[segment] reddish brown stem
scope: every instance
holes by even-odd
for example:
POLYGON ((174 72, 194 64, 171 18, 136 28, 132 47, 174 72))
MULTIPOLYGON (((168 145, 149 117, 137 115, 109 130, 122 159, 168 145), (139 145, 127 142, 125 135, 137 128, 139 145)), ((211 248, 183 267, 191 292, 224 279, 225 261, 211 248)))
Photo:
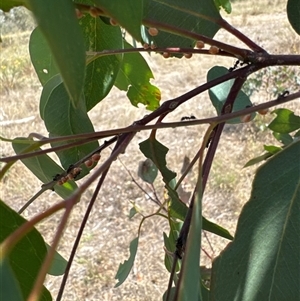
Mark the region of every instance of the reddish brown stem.
POLYGON ((257 53, 264 53, 266 54, 267 52, 253 41, 246 36, 222 18, 222 19, 217 21, 216 23, 230 33, 236 37, 251 49, 257 53))

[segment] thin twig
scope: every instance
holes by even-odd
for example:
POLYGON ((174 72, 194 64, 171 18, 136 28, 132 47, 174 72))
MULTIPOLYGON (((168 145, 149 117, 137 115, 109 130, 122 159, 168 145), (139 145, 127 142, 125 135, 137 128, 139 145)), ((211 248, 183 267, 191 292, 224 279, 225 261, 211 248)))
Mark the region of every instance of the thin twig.
POLYGON ((60 301, 62 297, 64 290, 72 264, 74 258, 84 229, 91 211, 94 204, 98 195, 105 178, 108 172, 109 168, 104 171, 99 180, 95 190, 89 203, 89 204, 82 221, 78 232, 75 241, 73 245, 67 265, 64 274, 60 287, 56 300, 56 301, 60 301))
POLYGON ((67 204, 66 202, 66 210, 60 222, 59 226, 57 230, 52 244, 50 250, 48 250, 46 257, 44 260, 34 284, 33 288, 31 291, 27 300, 30 301, 36 301, 40 300, 40 294, 42 290, 43 285, 47 273, 53 260, 54 254, 55 256, 55 251, 61 238, 63 234, 63 231, 66 225, 72 209, 75 204, 75 202, 70 203, 69 201, 67 204))
MULTIPOLYGON (((151 195, 137 182, 130 171, 123 162, 120 158, 119 156, 118 159, 118 160, 122 165, 123 166, 130 177, 132 181, 144 194, 148 196, 150 200, 159 206, 162 204, 157 197, 156 193, 154 193, 155 197, 155 199, 151 197, 151 195)), ((151 184, 151 186, 155 192, 155 190, 153 184, 151 184)), ((167 211, 166 208, 162 208, 166 211, 167 211)))
MULTIPOLYGON (((265 103, 254 106, 238 111, 229 114, 225 114, 220 116, 200 119, 192 120, 181 122, 172 122, 155 124, 151 125, 143 125, 139 124, 140 121, 135 122, 134 124, 128 127, 123 128, 119 128, 115 130, 102 131, 98 132, 82 134, 78 135, 73 135, 69 137, 61 137, 56 139, 64 138, 63 139, 67 138, 70 140, 79 139, 85 136, 91 139, 97 140, 104 137, 111 136, 117 134, 123 134, 131 132, 137 132, 145 130, 159 129, 166 128, 182 127, 198 125, 203 124, 217 123, 224 122, 231 119, 255 112, 262 109, 266 109, 278 105, 291 101, 300 97, 300 91, 292 93, 284 97, 279 97, 265 103)), ((39 155, 46 153, 52 152, 52 148, 51 148, 31 153, 0 158, 0 162, 8 162, 31 157, 39 155)), ((44 143, 44 144, 52 142, 52 138, 48 138, 44 143)), ((144 117, 148 119, 148 116, 144 117)))
POLYGON ((222 19, 217 21, 216 23, 218 24, 227 31, 233 35, 241 41, 251 49, 257 53, 263 53, 267 54, 266 50, 265 50, 261 47, 258 45, 248 37, 234 27, 230 24, 224 19, 222 17, 222 19))

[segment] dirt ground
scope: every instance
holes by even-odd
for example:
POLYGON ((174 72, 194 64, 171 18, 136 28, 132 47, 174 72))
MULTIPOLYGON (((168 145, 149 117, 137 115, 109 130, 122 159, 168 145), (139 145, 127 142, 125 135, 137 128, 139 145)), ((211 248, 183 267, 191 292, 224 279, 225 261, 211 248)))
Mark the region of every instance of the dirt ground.
MULTIPOLYGON (((149 132, 138 133, 126 151, 112 167, 90 216, 72 267, 63 300, 96 300, 149 301, 160 300, 167 287, 168 275, 164 265, 163 232, 168 233, 168 222, 160 217, 150 218, 144 223, 140 238, 138 251, 133 269, 125 283, 118 288, 114 288, 116 282, 114 278, 120 263, 129 258, 129 245, 131 240, 136 237, 141 217, 137 215, 130 220, 128 216, 133 202, 146 214, 156 211, 157 206, 150 201, 148 196, 135 185, 126 169, 130 171, 136 180, 151 194, 151 188, 138 180, 137 171, 138 163, 145 158, 140 152, 137 144, 146 139, 149 132)), ((253 157, 262 154, 262 145, 268 141, 275 142, 266 131, 260 130, 272 117, 267 115, 247 124, 226 127, 218 150, 204 197, 203 203, 204 217, 220 224, 234 234, 238 216, 243 205, 249 197, 255 167, 243 169, 244 164, 253 157)), ((257 11, 253 7, 245 5, 242 10, 240 1, 233 4, 233 13, 228 20, 235 26, 271 53, 300 53, 300 37, 293 34, 285 16, 284 1, 277 1, 277 5, 272 14, 263 11, 266 6, 257 11), (235 17, 234 10, 236 6, 239 12, 235 17)), ((48 136, 38 113, 38 103, 41 89, 32 69, 27 69, 26 87, 9 87, 1 90, 0 113, 1 136, 12 138, 16 136, 26 136, 33 131, 48 136), (30 118, 20 123, 16 121, 25 117, 30 118)), ((203 83, 208 69, 216 64, 231 67, 235 61, 231 59, 212 57, 194 57, 190 59, 164 59, 157 54, 147 58, 155 76, 153 83, 162 90, 162 101, 178 96, 203 83)), ((124 93, 114 88, 108 97, 93 109, 90 115, 96 131, 126 126, 147 113, 144 108, 135 108, 130 105, 124 93)), ((185 155, 192 158, 199 146, 205 129, 204 125, 192 127, 162 130, 158 134, 158 139, 170 149, 167 159, 169 168, 180 174, 185 155)), ((2 199, 15 209, 19 209, 40 187, 41 183, 18 161, 9 172, 0 185, 2 199)), ((93 191, 94 185, 85 194, 74 210, 58 250, 64 257, 68 258, 71 246, 93 191)), ((206 93, 193 99, 168 116, 167 121, 178 121, 184 116, 194 115, 198 118, 214 116, 214 110, 206 93)), ((212 260, 229 242, 207 232, 207 237, 203 237, 205 251, 211 258, 202 252, 202 264, 209 266, 212 260)), ((24 217, 29 218, 55 204, 60 199, 53 193, 47 192, 24 212, 24 217)), ((36 227, 44 234, 48 244, 52 241, 54 230, 62 215, 56 214, 36 227)), ((48 276, 46 285, 55 299, 62 278, 48 276)), ((195 180, 195 172, 190 173, 184 183, 184 187, 187 192, 191 191, 195 180)), ((1 157, 13 154, 9 144, 1 142, 1 157)), ((253 98, 256 103, 263 102, 271 97, 262 91, 253 98)), ((215 38, 229 43, 235 41, 221 30, 215 38)), ((300 114, 300 101, 296 100, 287 106, 300 114)), ((156 183, 157 193, 162 200, 164 194, 160 184, 156 183)), ((267 1, 261 1, 266 5, 267 1)), ((300 77, 299 67, 297 71, 300 77)))

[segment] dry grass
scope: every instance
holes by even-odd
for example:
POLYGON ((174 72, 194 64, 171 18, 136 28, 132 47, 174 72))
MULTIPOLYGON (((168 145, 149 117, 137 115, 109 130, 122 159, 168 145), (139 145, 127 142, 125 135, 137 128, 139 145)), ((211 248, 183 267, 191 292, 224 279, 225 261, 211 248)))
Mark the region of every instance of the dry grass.
MULTIPOLYGON (((136 236, 140 219, 139 215, 129 221, 128 216, 133 201, 143 212, 154 212, 157 208, 133 183, 123 165, 118 160, 112 167, 92 212, 81 241, 64 296, 64 300, 159 300, 166 287, 168 276, 164 266, 164 257, 162 231, 168 232, 167 222, 159 217, 148 219, 144 224, 135 265, 127 281, 119 288, 114 289, 114 278, 120 262, 128 258, 130 241, 136 236)), ((252 157, 261 154, 262 144, 272 140, 268 132, 260 131, 259 127, 269 121, 271 116, 261 117, 249 124, 226 127, 214 162, 203 203, 205 216, 234 232, 238 216, 242 206, 249 197, 254 168, 242 169, 243 165, 252 157)), ((0 122, 34 116, 33 121, 20 124, 15 123, 1 127, 1 136, 12 138, 16 136, 26 136, 31 132, 37 132, 48 135, 38 115, 38 103, 40 90, 38 81, 30 64, 27 49, 18 43, 9 41, 4 38, 5 47, 1 49, 0 65, 9 67, 14 62, 22 62, 7 75, 9 79, 4 78, 5 70, 1 70, 1 99, 0 122)), ((240 6, 242 2, 233 3, 233 8, 237 7, 239 11, 236 17, 230 17, 230 21, 257 42, 271 52, 299 52, 299 40, 291 41, 291 31, 283 11, 285 1, 279 1, 272 15, 263 13, 268 1, 262 1, 254 6, 240 6)), ((229 67, 233 65, 233 59, 205 58, 194 57, 189 60, 163 59, 159 56, 153 54, 148 60, 156 77, 154 83, 161 89, 163 100, 170 99, 188 91, 204 82, 207 69, 216 64, 229 67)), ((97 130, 115 128, 128 125, 145 114, 145 110, 131 107, 123 92, 113 89, 111 94, 89 114, 97 130), (116 120, 115 116, 123 117, 116 120)), ((158 133, 159 140, 170 148, 167 160, 170 168, 180 174, 184 155, 192 157, 199 147, 205 126, 163 130, 158 133)), ((16 210, 39 189, 41 184, 20 163, 16 163, 10 170, 0 185, 2 199, 16 210)), ((91 186, 74 210, 58 251, 67 258, 85 210, 94 191, 91 186)), ((214 115, 214 110, 206 94, 194 98, 170 115, 167 120, 175 121, 192 114, 200 118, 214 115)), ((138 133, 121 160, 136 178, 138 162, 143 159, 143 155, 139 152, 138 145, 150 133, 138 133)), ((28 218, 49 207, 59 200, 54 193, 48 192, 25 211, 24 216, 28 218)), ((39 224, 38 228, 44 235, 47 241, 51 243, 53 231, 60 221, 60 213, 39 224)), ((205 243, 205 250, 215 257, 228 242, 208 233, 215 252, 205 243)), ((47 286, 55 297, 61 277, 48 277, 47 286)), ((196 175, 192 172, 185 181, 184 188, 191 191, 196 175)), ((1 143, 1 156, 7 156, 13 153, 8 143, 1 143)), ((216 38, 230 42, 231 38, 221 31, 216 38)), ((299 114, 299 100, 288 105, 299 114)), ((210 260, 203 254, 203 264, 209 264, 210 260)), ((22 38, 22 45, 28 43, 28 36, 22 38)), ((266 99, 256 97, 255 102, 262 102, 266 99)), ((159 197, 163 198, 163 191, 158 190, 159 197)))

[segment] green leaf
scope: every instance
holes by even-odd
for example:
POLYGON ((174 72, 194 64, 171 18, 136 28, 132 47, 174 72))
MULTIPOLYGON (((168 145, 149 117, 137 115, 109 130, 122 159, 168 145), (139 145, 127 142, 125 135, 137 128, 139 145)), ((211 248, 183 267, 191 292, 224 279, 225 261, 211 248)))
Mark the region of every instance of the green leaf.
POLYGON ((126 279, 128 276, 133 266, 133 265, 137 251, 138 245, 139 237, 137 237, 133 239, 130 244, 130 255, 129 259, 124 261, 124 263, 119 265, 119 268, 115 277, 118 281, 118 283, 114 286, 116 287, 120 286, 126 279))
MULTIPOLYGON (((112 87, 118 74, 122 59, 122 54, 115 54, 117 55, 95 56, 96 58, 91 57, 88 61, 89 62, 86 69, 86 74, 84 88, 84 93, 88 112, 91 109, 103 99, 108 94, 112 87)), ((92 17, 88 13, 78 20, 84 34, 86 49, 89 52, 99 52, 105 50, 123 49, 123 40, 120 27, 117 27, 105 24, 101 19, 92 17)))
MULTIPOLYGON (((56 174, 61 174, 64 170, 47 155, 43 154, 38 156, 33 156, 29 158, 23 159, 21 161, 41 182, 46 183, 51 182, 56 174)), ((54 188, 55 192, 64 199, 70 196, 75 190, 77 186, 73 181, 69 181, 63 185, 56 185, 54 188)), ((34 141, 28 138, 15 138, 12 144, 14 150, 17 154, 25 153, 27 149, 33 145, 34 141)), ((35 148, 35 150, 40 150, 39 148, 35 148)))
MULTIPOLYGON (((55 276, 59 276, 64 274, 66 267, 68 262, 56 251, 55 250, 54 257, 52 263, 48 272, 48 274, 55 276)), ((47 249, 48 252, 50 248, 50 247, 47 243, 46 245, 47 249)))
POLYGON ((263 148, 264 146, 264 150, 268 151, 269 153, 273 155, 282 150, 282 149, 283 148, 272 145, 264 145, 263 148))
MULTIPOLYGON (((163 177, 163 181, 166 183, 166 187, 168 191, 171 201, 169 207, 170 215, 175 218, 179 218, 180 220, 184 220, 187 213, 188 207, 180 200, 176 191, 171 187, 170 182, 176 177, 176 173, 173 172, 167 168, 166 163, 166 157, 168 150, 165 146, 155 139, 147 139, 139 144, 141 152, 147 157, 151 159, 160 171, 163 177)), ((207 220, 208 219, 203 218, 203 229, 228 239, 232 239, 232 237, 228 231, 220 226, 207 220)))
POLYGON ((19 284, 7 258, 3 258, 0 262, 0 277, 1 281, 0 282, 0 300, 6 300, 23 301, 25 300, 22 296, 21 290, 19 284))
POLYGON ((293 142, 294 141, 291 135, 286 133, 281 133, 273 132, 273 136, 280 142, 284 145, 286 146, 293 142))
POLYGON ((55 75, 59 73, 58 67, 55 62, 49 46, 46 40, 39 27, 36 27, 31 34, 29 44, 29 51, 31 60, 40 81, 43 86, 45 85, 47 81, 55 75))
MULTIPOLYGON (((84 99, 74 108, 71 103, 68 95, 63 84, 60 84, 54 88, 46 102, 43 102, 45 108, 40 108, 44 113, 44 117, 45 125, 51 137, 64 136, 71 135, 94 132, 94 129, 86 111, 84 99)), ((57 154, 63 167, 67 170, 71 164, 75 163, 93 151, 99 146, 97 141, 94 141, 87 144, 84 144, 57 152, 57 154)), ((90 172, 86 166, 82 165, 82 170, 78 178, 78 179, 83 177, 90 172)), ((53 143, 50 145, 55 146, 64 144, 67 142, 62 142, 58 143, 53 143)))
POLYGON ((91 0, 95 5, 100 8, 108 15, 112 18, 129 32, 131 36, 135 38, 136 40, 141 41, 141 37, 140 28, 142 21, 143 1, 137 0, 116 0, 112 1, 100 0, 91 0))
POLYGON ((300 116, 295 115, 293 111, 286 109, 276 109, 271 113, 275 113, 277 115, 273 121, 268 125, 268 128, 275 132, 282 133, 282 134, 287 133, 289 133, 296 130, 300 128, 300 116))
MULTIPOLYGON (((169 237, 164 231, 163 233, 164 245, 167 251, 174 253, 174 244, 172 240, 172 238, 170 238, 170 232, 169 237)), ((165 254, 165 258, 164 260, 165 266, 169 273, 170 271, 171 273, 173 262, 173 257, 167 253, 165 254)))
POLYGON ((132 219, 138 212, 135 206, 131 208, 129 212, 129 219, 132 219))
MULTIPOLYGON (((146 0, 144 3, 144 20, 148 19, 152 21, 159 22, 173 26, 177 28, 183 29, 201 34, 212 38, 220 28, 216 21, 222 20, 220 14, 213 1, 214 0, 188 0, 184 1, 178 0, 146 0)), ((180 36, 167 32, 159 31, 158 36, 150 36, 146 28, 143 31, 143 41, 150 45, 152 44, 163 48, 170 47, 193 48, 195 44, 194 40, 180 36)))
POLYGON ((296 138, 300 137, 300 130, 298 131, 294 134, 294 138, 296 138))
MULTIPOLYGON (((164 231, 163 235, 164 241, 164 245, 166 249, 167 250, 173 254, 175 250, 176 246, 176 244, 180 230, 182 226, 182 222, 177 222, 171 219, 169 219, 170 227, 169 235, 167 235, 164 231)), ((173 263, 173 257, 167 253, 165 254, 165 258, 164 260, 166 269, 170 272, 171 272, 173 263)), ((182 262, 178 261, 177 262, 176 273, 180 270, 181 263, 182 262)))
MULTIPOLYGON (((222 108, 226 100, 232 86, 234 82, 234 79, 231 79, 210 89, 209 90, 209 97, 219 116, 221 114, 222 108)), ((236 99, 234 103, 232 112, 239 111, 247 107, 252 106, 252 104, 248 96, 241 90, 238 94, 236 99)), ((229 71, 225 67, 219 66, 215 66, 208 71, 207 78, 208 82, 219 77, 228 73, 229 71)), ((226 122, 232 124, 241 123, 241 118, 235 118, 226 122)), ((252 112, 250 120, 253 120, 256 114, 252 112)))
POLYGON ((269 153, 264 153, 263 155, 256 157, 248 161, 243 167, 243 168, 251 166, 261 162, 264 161, 272 156, 272 154, 268 152, 269 153))
POLYGON ((176 177, 176 173, 175 173, 167 168, 166 157, 167 154, 169 149, 155 139, 150 138, 140 143, 139 146, 141 151, 145 156, 153 161, 153 162, 157 167, 161 173, 163 177, 164 182, 168 185, 169 182, 176 177))
POLYGON ((202 282, 201 285, 201 293, 202 297, 201 301, 208 301, 212 300, 210 298, 210 290, 207 289, 203 284, 202 282))
MULTIPOLYGON (((88 112, 107 95, 112 87, 118 74, 122 58, 121 54, 113 55, 99 55, 91 54, 88 59, 88 63, 86 69, 86 75, 84 85, 84 93, 88 112)), ((100 18, 93 18, 87 14, 80 19, 79 23, 84 34, 86 50, 90 52, 99 52, 103 50, 118 49, 123 49, 123 41, 120 28, 106 25, 100 18)), ((54 86, 54 81, 50 81, 55 74, 57 79, 60 78, 52 54, 45 38, 37 28, 32 33, 30 41, 30 53, 35 69, 44 88, 42 92, 41 103, 46 101, 54 88, 59 82, 54 86)), ((42 103, 40 107, 45 107, 42 103)), ((43 114, 41 111, 41 116, 43 119, 43 114)))
POLYGON ((222 8, 221 7, 229 14, 231 13, 232 9, 231 4, 229 0, 214 0, 215 3, 218 9, 222 8))
MULTIPOLYGON (((123 59, 121 67, 118 76, 114 85, 121 90, 127 91, 127 95, 132 104, 132 105, 136 106, 140 103, 146 105, 148 110, 156 110, 159 106, 159 102, 161 99, 161 94, 159 89, 150 83, 150 79, 154 77, 150 68, 145 60, 141 54, 136 52, 134 53, 126 53, 123 55, 123 59)), ((124 49, 132 49, 131 45, 124 41, 124 49)))
POLYGON ((199 267, 200 257, 201 243, 202 221, 202 217, 201 213, 202 209, 201 202, 202 191, 197 191, 194 204, 189 232, 187 239, 185 250, 182 262, 182 265, 179 278, 176 297, 174 301, 198 301, 202 299, 200 287, 201 283, 200 284, 201 275, 199 267))
POLYGON ((79 103, 82 96, 85 72, 85 48, 83 36, 78 23, 73 2, 69 0, 65 1, 55 0, 50 1, 28 0, 27 2, 29 7, 32 11, 36 19, 40 29, 47 41, 53 55, 54 59, 62 77, 72 103, 75 107, 79 103))
POLYGON ((170 196, 169 207, 170 216, 174 218, 177 218, 183 221, 184 220, 187 213, 188 208, 185 203, 182 202, 179 197, 177 191, 175 191, 169 184, 167 187, 169 198, 170 196))
POLYGON ((221 237, 231 240, 233 240, 233 236, 229 233, 229 231, 215 223, 212 222, 208 220, 204 217, 202 215, 202 224, 203 230, 213 233, 221 237))
POLYGON ((147 158, 146 160, 139 162, 138 172, 138 176, 144 181, 152 185, 157 176, 158 172, 158 170, 156 166, 151 159, 147 158))
POLYGON ((25 1, 17 0, 3 0, 1 1, 0 2, 0 9, 4 11, 5 12, 9 12, 10 10, 11 9, 15 7, 22 6, 26 6, 26 1, 24 0, 25 1))
POLYGON ((43 88, 40 99, 40 106, 39 104, 40 114, 41 117, 44 121, 45 109, 47 102, 54 89, 59 86, 62 82, 62 78, 61 78, 60 74, 54 75, 51 79, 46 82, 43 88))
POLYGON ((300 4, 299 0, 288 0, 287 5, 287 13, 288 19, 291 25, 296 32, 297 33, 300 35, 300 4))
POLYGON ((175 173, 167 168, 166 157, 168 152, 168 148, 155 139, 150 138, 138 144, 142 153, 154 163, 161 173, 170 197, 171 201, 169 205, 169 208, 171 216, 183 220, 185 217, 187 209, 186 205, 180 200, 176 191, 172 187, 171 183, 176 178, 176 173, 175 173))
MULTIPOLYGON (((8 259, 10 268, 7 266, 8 262, 4 264, 4 270, 1 271, 9 273, 2 278, 1 279, 8 277, 10 285, 16 286, 15 281, 17 281, 22 293, 23 299, 27 300, 27 298, 32 289, 39 271, 47 252, 44 240, 38 231, 34 228, 18 242, 10 253, 7 259, 8 259)), ((0 242, 1 242, 22 225, 26 220, 13 210, 6 205, 1 199, 0 201, 0 242)), ((43 289, 40 301, 47 301, 52 300, 50 293, 44 286, 43 289)), ((3 300, 16 300, 14 299, 0 299, 3 300)))
POLYGON ((224 301, 241 300, 245 301, 264 300, 297 300, 299 296, 300 270, 300 221, 300 166, 299 162, 300 140, 290 145, 274 156, 258 169, 254 179, 250 200, 244 207, 240 216, 234 241, 228 245, 221 255, 214 260, 211 284, 211 300, 224 301))
POLYGON ((170 295, 169 296, 169 300, 165 299, 167 298, 168 290, 166 291, 165 292, 163 296, 163 301, 165 301, 174 300, 176 291, 176 287, 171 287, 170 295))

